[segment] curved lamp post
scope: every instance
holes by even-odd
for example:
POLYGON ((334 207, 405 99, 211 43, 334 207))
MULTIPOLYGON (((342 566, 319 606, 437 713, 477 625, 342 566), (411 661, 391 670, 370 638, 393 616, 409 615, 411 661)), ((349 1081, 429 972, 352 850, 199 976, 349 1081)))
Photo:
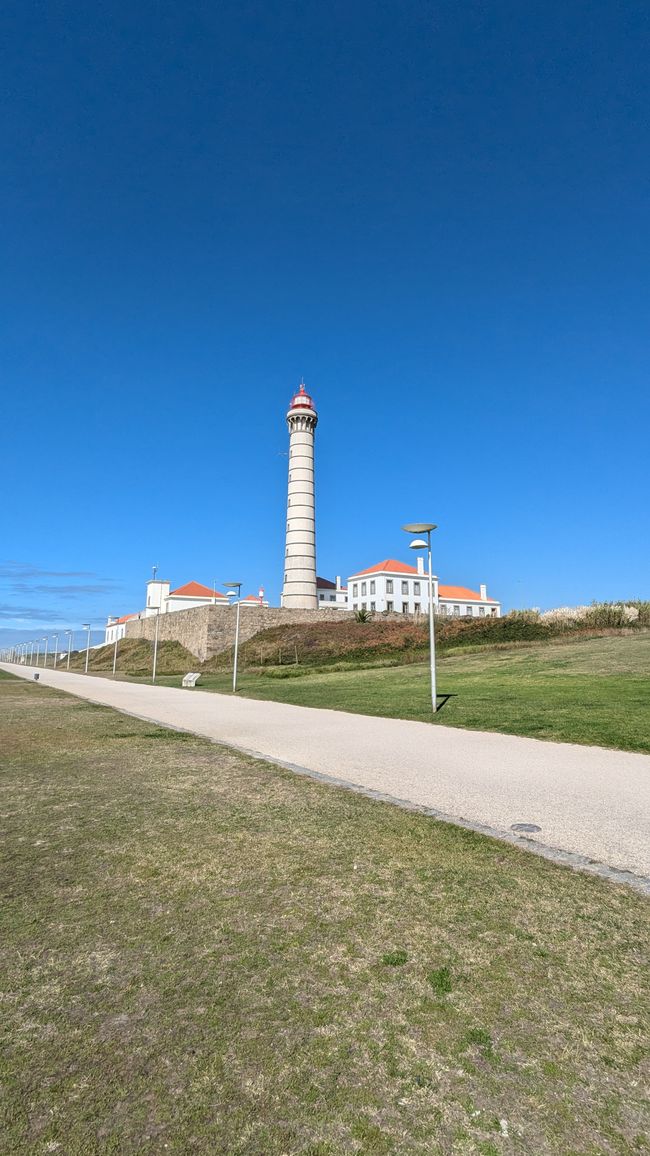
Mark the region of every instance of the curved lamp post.
POLYGON ((410 547, 416 550, 426 549, 428 553, 428 598, 429 620, 430 657, 431 687, 431 695, 432 711, 436 714, 437 706, 436 672, 435 657, 435 640, 433 590, 431 539, 431 533, 437 528, 436 524, 424 523, 410 523, 402 527, 407 533, 419 535, 426 534, 426 541, 419 537, 410 543, 410 547))

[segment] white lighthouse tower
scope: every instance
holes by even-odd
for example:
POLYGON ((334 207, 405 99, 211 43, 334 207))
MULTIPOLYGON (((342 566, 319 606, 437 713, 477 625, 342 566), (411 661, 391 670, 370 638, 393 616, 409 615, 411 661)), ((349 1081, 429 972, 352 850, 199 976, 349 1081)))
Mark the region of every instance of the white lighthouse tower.
POLYGON ((284 577, 281 603, 283 607, 295 609, 317 609, 315 541, 314 439, 318 417, 312 400, 302 383, 292 400, 287 415, 287 423, 290 435, 287 514, 284 577))

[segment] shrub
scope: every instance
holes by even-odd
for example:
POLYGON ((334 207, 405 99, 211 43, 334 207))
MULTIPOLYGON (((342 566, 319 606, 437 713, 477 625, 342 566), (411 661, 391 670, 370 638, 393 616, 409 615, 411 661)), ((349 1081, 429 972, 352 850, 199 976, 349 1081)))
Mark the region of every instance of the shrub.
POLYGON ((372 620, 373 616, 373 612, 366 609, 359 609, 354 612, 354 618, 355 622, 362 623, 368 623, 372 620))

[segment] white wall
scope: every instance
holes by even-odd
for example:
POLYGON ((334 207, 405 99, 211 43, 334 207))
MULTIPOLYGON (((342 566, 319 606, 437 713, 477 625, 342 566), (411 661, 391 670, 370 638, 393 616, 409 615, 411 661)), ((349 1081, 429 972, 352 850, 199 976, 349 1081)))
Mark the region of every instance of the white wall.
MULTIPOLYGON (((413 614, 428 614, 428 577, 422 574, 399 575, 376 574, 348 578, 348 608, 353 611, 362 608, 379 613, 386 611, 413 614)), ((501 616, 500 604, 474 599, 466 601, 439 597, 439 578, 433 577, 435 613, 451 616, 501 616)))

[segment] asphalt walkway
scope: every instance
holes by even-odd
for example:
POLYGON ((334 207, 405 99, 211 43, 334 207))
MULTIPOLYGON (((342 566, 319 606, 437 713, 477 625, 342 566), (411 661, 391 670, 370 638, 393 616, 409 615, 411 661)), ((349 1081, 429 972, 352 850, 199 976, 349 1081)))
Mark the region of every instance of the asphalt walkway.
MULTIPOLYGON (((650 756, 526 738, 261 701, 202 691, 139 684, 40 668, 40 682, 154 722, 186 730, 296 769, 431 811, 443 817, 533 847, 543 853, 607 874, 607 868, 640 876, 635 885, 650 890, 650 756), (541 829, 522 836, 512 832, 513 824, 533 824, 541 829)), ((35 669, 2 664, 3 669, 32 679, 35 669)))

